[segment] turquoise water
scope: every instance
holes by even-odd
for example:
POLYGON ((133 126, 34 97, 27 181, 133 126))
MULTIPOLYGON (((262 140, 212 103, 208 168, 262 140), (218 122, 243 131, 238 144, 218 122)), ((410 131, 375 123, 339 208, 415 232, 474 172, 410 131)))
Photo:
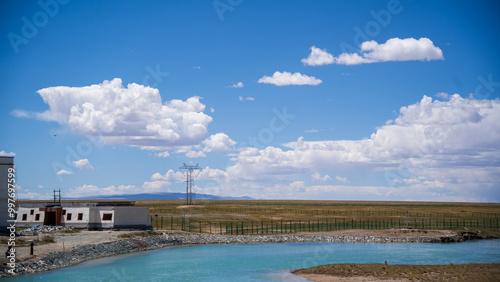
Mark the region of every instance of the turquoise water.
POLYGON ((290 274, 288 270, 332 263, 384 263, 385 259, 390 264, 450 264, 500 262, 500 240, 482 240, 449 244, 355 243, 283 243, 179 246, 157 250, 99 259, 85 262, 75 266, 44 273, 8 279, 14 281, 281 281, 285 280, 302 281, 306 280, 290 274))

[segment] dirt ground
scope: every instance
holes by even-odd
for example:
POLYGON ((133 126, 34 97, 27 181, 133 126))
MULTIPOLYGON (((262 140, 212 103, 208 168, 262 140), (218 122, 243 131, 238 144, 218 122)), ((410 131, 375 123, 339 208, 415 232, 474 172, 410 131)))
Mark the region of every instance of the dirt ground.
POLYGON ((385 279, 374 277, 369 276, 365 277, 348 277, 334 276, 318 274, 302 274, 304 275, 299 275, 311 281, 320 282, 403 282, 410 281, 412 280, 404 279, 385 279))
POLYGON ((488 282, 493 281, 497 281, 500 273, 500 264, 488 263, 479 264, 475 263, 470 264, 428 265, 395 265, 373 264, 337 264, 325 265, 303 269, 296 270, 291 273, 305 277, 309 280, 318 282, 333 281, 433 281, 439 282, 446 281, 483 281, 488 282))
POLYGON ((390 238, 434 238, 438 239, 442 237, 451 237, 457 235, 457 233, 453 231, 447 230, 427 230, 405 229, 393 229, 371 230, 364 230, 355 229, 351 230, 343 230, 323 232, 305 232, 293 233, 300 235, 316 235, 339 236, 354 236, 358 237, 365 236, 383 237, 390 238))
MULTIPOLYGON (((122 240, 124 239, 119 237, 126 234, 135 235, 144 231, 85 231, 87 230, 76 233, 57 233, 39 234, 39 240, 42 241, 44 237, 49 236, 54 238, 55 243, 38 243, 34 245, 34 255, 30 256, 30 248, 29 243, 25 246, 16 246, 16 262, 34 261, 38 260, 51 253, 54 253, 66 251, 85 245, 97 244, 122 240)), ((17 236, 15 240, 23 240, 25 241, 36 240, 38 236, 17 236)), ((7 249, 6 244, 1 244, 0 249, 2 252, 2 261, 4 258, 4 254, 7 249)), ((7 240, 8 236, 0 236, 0 240, 7 240)))

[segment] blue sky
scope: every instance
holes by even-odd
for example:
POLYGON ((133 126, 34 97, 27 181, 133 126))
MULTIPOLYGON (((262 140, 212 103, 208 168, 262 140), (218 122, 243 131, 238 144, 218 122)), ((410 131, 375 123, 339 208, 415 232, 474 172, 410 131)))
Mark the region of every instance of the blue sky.
POLYGON ((53 189, 62 189, 63 197, 184 191, 180 169, 183 163, 198 164, 204 168, 196 180, 197 192, 228 196, 249 196, 257 198, 286 199, 463 201, 500 202, 500 72, 498 4, 493 1, 247 1, 70 1, 43 0, 39 1, 2 1, 0 12, 0 92, 0 115, 3 131, 0 143, 0 154, 15 155, 20 198, 48 199, 53 189))

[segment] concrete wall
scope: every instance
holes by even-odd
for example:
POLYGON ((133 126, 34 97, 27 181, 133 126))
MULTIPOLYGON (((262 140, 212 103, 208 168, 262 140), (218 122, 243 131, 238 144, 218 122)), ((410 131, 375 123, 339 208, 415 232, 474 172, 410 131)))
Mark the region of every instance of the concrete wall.
POLYGON ((131 228, 135 227, 140 228, 151 228, 151 220, 149 211, 149 207, 144 207, 114 207, 115 219, 114 223, 116 228, 131 228))
POLYGON ((6 222, 9 219, 8 212, 8 169, 14 167, 13 157, 0 157, 0 232, 7 231, 7 228, 10 224, 6 222))

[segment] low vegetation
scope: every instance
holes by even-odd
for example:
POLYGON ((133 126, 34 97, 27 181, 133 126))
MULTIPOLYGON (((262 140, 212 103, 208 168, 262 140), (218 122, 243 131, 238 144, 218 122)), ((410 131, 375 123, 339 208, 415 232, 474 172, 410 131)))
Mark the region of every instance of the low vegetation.
POLYGON ((65 230, 61 231, 61 233, 70 234, 78 233, 81 231, 77 229, 72 229, 70 230, 65 230))

